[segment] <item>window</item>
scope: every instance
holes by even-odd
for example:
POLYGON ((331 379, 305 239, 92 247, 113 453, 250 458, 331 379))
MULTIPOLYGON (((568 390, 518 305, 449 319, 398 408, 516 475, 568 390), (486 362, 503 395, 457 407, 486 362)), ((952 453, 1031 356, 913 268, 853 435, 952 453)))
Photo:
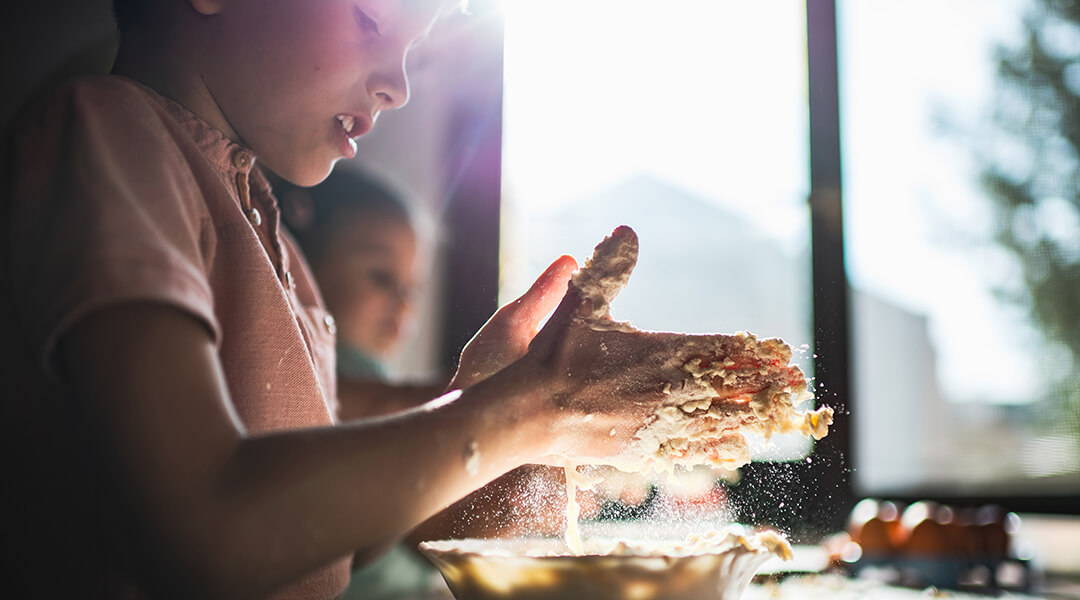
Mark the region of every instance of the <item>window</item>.
MULTIPOLYGON (((613 304, 613 316, 646 329, 697 332, 733 332, 745 329, 763 337, 781 336, 796 348, 799 365, 812 375, 808 188, 805 12, 800 4, 766 5, 698 0, 661 4, 639 0, 504 2, 505 38, 501 301, 517 297, 549 262, 565 251, 584 261, 597 243, 617 225, 628 224, 639 233, 641 256, 630 284, 613 304)), ((811 446, 802 436, 790 435, 758 449, 758 458, 801 459, 811 446)))
MULTIPOLYGON (((1004 504, 1009 510, 1076 513, 1080 471, 1080 182, 1080 118, 1080 28, 1075 17, 1057 16, 1050 0, 919 1, 892 5, 839 0, 768 4, 681 0, 673 3, 562 0, 549 2, 500 2, 505 22, 503 122, 501 174, 491 207, 460 221, 459 239, 472 245, 479 218, 500 214, 500 259, 472 289, 489 290, 497 278, 502 302, 518 294, 558 252, 586 258, 594 244, 618 224, 631 224, 642 236, 641 264, 613 308, 616 316, 652 330, 729 331, 745 328, 811 348, 801 358, 821 401, 840 408, 831 435, 815 445, 789 442, 744 468, 742 481, 728 491, 751 510, 734 516, 742 522, 769 522, 807 540, 841 528, 856 495, 1004 504)), ((483 253, 472 252, 456 272, 467 278, 483 253)), ((457 349, 476 328, 451 329, 457 349)), ((474 195, 454 195, 463 206, 479 206, 474 195)))
POLYGON ((855 491, 878 495, 990 496, 1059 495, 1080 490, 1080 304, 1080 210, 1076 118, 1080 48, 1080 15, 1056 15, 1042 3, 1017 0, 883 3, 837 2, 847 268, 852 290, 855 491))

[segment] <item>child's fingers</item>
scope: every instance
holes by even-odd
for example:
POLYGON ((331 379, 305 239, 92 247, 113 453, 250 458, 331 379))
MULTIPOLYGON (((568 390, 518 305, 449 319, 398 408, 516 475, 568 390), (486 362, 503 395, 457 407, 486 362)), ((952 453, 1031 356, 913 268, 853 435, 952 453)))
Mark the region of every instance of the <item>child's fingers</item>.
POLYGON ((520 325, 527 326, 528 331, 534 331, 541 320, 554 309, 565 293, 571 274, 578 267, 575 259, 565 254, 554 261, 537 279, 530 288, 514 303, 515 321, 520 325))
POLYGON ((575 287, 569 286, 557 307, 542 329, 533 338, 530 343, 530 348, 538 352, 542 361, 546 362, 551 360, 556 356, 564 338, 567 334, 571 322, 581 309, 583 300, 580 293, 575 287))
POLYGON ((637 235, 632 229, 626 226, 620 226, 596 246, 593 254, 579 274, 575 278, 575 286, 580 288, 584 296, 580 311, 581 317, 592 318, 610 318, 609 307, 612 301, 626 285, 637 261, 639 246, 637 235))
POLYGON ((610 319, 608 308, 610 303, 626 284, 636 263, 638 254, 638 238, 632 229, 621 225, 597 245, 592 256, 576 277, 575 284, 570 286, 558 307, 543 329, 534 339, 532 345, 549 361, 553 352, 557 353, 566 334, 567 327, 575 316, 590 319, 610 319))

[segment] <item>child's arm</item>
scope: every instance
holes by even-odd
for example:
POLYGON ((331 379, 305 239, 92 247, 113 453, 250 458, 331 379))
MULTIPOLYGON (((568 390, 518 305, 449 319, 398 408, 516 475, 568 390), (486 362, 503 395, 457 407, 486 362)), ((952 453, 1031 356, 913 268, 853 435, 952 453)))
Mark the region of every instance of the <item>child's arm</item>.
POLYGON ((422 523, 407 536, 408 542, 414 546, 424 541, 466 538, 507 538, 561 536, 566 528, 566 502, 564 468, 542 465, 524 465, 500 477, 483 488, 474 492, 422 523))
MULTIPOLYGON (((545 270, 523 296, 501 308, 466 346, 459 362, 460 367, 447 389, 462 389, 490 376, 525 355, 542 320, 557 306, 567 289, 567 282, 578 264, 571 256, 560 256, 545 270)), ((338 394, 341 407, 338 417, 343 421, 388 414, 413 407, 437 396, 447 388, 443 386, 437 390, 434 386, 400 386, 375 382, 363 382, 339 379, 338 394)))
POLYGON ((165 305, 133 304, 92 312, 70 331, 61 349, 70 384, 78 390, 108 467, 118 513, 152 586, 181 597, 259 597, 354 549, 386 543, 453 501, 526 460, 538 460, 546 448, 541 404, 515 384, 514 377, 493 377, 453 400, 411 411, 400 416, 349 425, 248 437, 230 409, 227 389, 210 335, 198 321, 165 305))
POLYGON ((338 384, 338 397, 340 404, 338 419, 343 422, 388 415, 416 407, 441 395, 446 390, 446 383, 428 384, 402 384, 373 380, 346 379, 339 375, 338 384))
MULTIPOLYGON (((77 322, 62 339, 59 351, 67 382, 77 395, 76 405, 86 412, 112 483, 106 489, 147 584, 165 595, 233 598, 258 597, 358 548, 379 549, 440 509, 519 464, 539 460, 552 441, 542 399, 520 384, 534 377, 522 371, 475 385, 455 401, 440 401, 395 417, 336 427, 248 437, 233 412, 215 347, 205 324, 188 314, 163 304, 131 303, 94 311, 77 322)), ((575 263, 562 259, 521 300, 502 310, 480 337, 484 367, 511 362, 524 353, 537 322, 556 302, 575 263), (509 342, 499 345, 494 337, 505 336, 509 342)))
POLYGON ((691 376, 677 367, 687 360, 665 335, 594 329, 573 318, 579 305, 569 293, 535 339, 531 334, 571 265, 561 260, 522 299, 500 310, 463 352, 456 384, 472 384, 460 392, 393 416, 329 427, 247 436, 232 409, 211 334, 198 319, 166 305, 140 301, 101 309, 84 317, 69 330, 59 349, 67 380, 88 417, 113 485, 106 487, 148 585, 162 594, 184 597, 260 597, 337 558, 385 544, 459 498, 519 465, 530 463, 590 462, 619 454, 664 399, 664 390, 681 385, 691 376))

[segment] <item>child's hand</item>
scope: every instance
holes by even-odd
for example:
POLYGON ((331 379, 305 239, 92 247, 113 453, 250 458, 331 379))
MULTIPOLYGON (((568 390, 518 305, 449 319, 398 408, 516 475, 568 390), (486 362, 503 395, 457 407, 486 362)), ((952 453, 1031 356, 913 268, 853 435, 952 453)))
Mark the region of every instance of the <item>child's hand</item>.
POLYGON ((558 311, 537 337, 524 362, 537 361, 545 381, 542 385, 550 391, 556 426, 550 429, 558 433, 549 452, 549 463, 607 464, 606 458, 615 456, 625 450, 637 431, 652 420, 671 389, 678 389, 692 376, 681 368, 693 353, 699 339, 708 337, 614 329, 600 330, 580 318, 557 319, 558 311))
POLYGON ((504 306, 493 315, 462 351, 457 372, 448 387, 449 390, 466 388, 489 377, 525 355, 542 319, 552 311, 565 292, 570 275, 578 266, 572 257, 564 255, 552 263, 520 298, 504 306))
POLYGON ((561 303, 543 329, 533 338, 526 356, 513 367, 514 377, 540 392, 540 403, 533 406, 546 414, 548 448, 544 460, 553 464, 618 464, 639 459, 630 445, 637 433, 657 419, 660 407, 675 398, 705 400, 758 393, 766 385, 765 372, 802 381, 802 373, 787 366, 787 360, 779 356, 752 376, 700 380, 701 375, 687 365, 725 363, 741 345, 739 337, 646 332, 610 318, 609 304, 626 284, 637 259, 638 245, 636 234, 627 227, 621 227, 598 245, 594 254, 581 271, 576 272, 561 303))

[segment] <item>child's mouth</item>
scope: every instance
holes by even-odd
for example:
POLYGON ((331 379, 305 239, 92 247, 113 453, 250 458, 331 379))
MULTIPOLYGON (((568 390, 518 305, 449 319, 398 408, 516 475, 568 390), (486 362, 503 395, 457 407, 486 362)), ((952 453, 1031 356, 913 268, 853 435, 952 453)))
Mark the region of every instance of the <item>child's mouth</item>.
POLYGON ((365 120, 356 118, 356 116, 347 114, 340 114, 335 117, 341 126, 340 149, 346 159, 351 159, 356 155, 357 149, 356 138, 364 134, 370 127, 365 120))
POLYGON ((343 114, 336 117, 341 124, 347 136, 349 134, 355 125, 355 117, 348 115, 343 114))

